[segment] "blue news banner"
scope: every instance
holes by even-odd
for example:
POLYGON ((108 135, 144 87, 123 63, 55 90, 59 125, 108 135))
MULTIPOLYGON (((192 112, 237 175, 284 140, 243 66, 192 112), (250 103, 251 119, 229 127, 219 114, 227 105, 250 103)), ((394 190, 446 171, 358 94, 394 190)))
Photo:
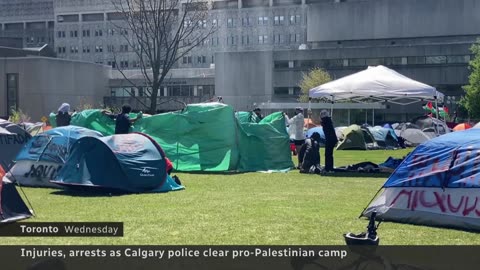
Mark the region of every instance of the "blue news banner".
POLYGON ((91 270, 100 269, 245 269, 291 269, 295 270, 310 269, 479 269, 480 261, 480 246, 380 246, 376 247, 360 246, 187 246, 0 246, 0 269, 29 269, 42 270, 87 269, 91 270))

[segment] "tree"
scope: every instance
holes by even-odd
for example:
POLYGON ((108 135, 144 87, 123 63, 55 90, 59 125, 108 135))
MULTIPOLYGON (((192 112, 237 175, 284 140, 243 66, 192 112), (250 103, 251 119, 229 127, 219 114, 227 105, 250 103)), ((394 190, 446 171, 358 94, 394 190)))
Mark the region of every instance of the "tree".
POLYGON ((150 101, 149 105, 144 104, 152 114, 156 113, 158 92, 169 71, 177 61, 188 54, 192 49, 205 42, 214 31, 215 25, 207 28, 208 2, 197 2, 193 0, 111 0, 121 19, 122 25, 115 25, 128 44, 128 48, 123 47, 123 52, 132 50, 138 59, 138 66, 145 80, 146 85, 138 86, 122 71, 123 65, 119 65, 115 53, 114 59, 120 72, 129 83, 136 87, 142 87, 150 101))
POLYGON ((472 46, 471 49, 475 57, 470 61, 469 66, 471 73, 469 77, 469 84, 463 87, 465 91, 465 96, 460 100, 461 105, 467 110, 470 117, 475 118, 480 118, 480 40, 478 40, 477 43, 472 46))
POLYGON ((309 90, 315 87, 328 82, 331 81, 331 77, 330 77, 329 73, 322 69, 317 67, 311 70, 307 73, 303 73, 302 75, 302 79, 299 84, 299 85, 301 89, 301 94, 298 100, 305 103, 309 101, 309 90))

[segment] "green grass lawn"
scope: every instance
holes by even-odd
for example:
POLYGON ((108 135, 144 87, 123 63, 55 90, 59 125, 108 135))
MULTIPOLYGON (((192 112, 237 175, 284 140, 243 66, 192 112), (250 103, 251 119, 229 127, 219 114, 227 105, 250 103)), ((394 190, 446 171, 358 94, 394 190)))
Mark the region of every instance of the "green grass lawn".
MULTIPOLYGON (((112 244, 191 245, 210 244, 274 244, 325 245, 344 244, 342 233, 364 231, 368 221, 358 218, 359 214, 386 180, 386 177, 353 177, 306 175, 292 171, 288 173, 251 173, 226 175, 222 174, 178 174, 185 185, 187 190, 162 194, 147 194, 116 196, 93 197, 69 196, 52 189, 34 188, 24 188, 38 216, 27 221, 45 222, 116 221, 125 223, 124 237, 115 238, 67 237, 0 237, 0 244, 38 244, 42 245, 59 244, 69 245, 112 244)), ((461 231, 384 222, 380 225, 379 234, 383 245, 419 245, 476 244, 480 243, 480 235, 461 231)), ((365 161, 381 163, 389 156, 402 157, 412 149, 389 151, 335 151, 335 165, 340 166, 365 161)))

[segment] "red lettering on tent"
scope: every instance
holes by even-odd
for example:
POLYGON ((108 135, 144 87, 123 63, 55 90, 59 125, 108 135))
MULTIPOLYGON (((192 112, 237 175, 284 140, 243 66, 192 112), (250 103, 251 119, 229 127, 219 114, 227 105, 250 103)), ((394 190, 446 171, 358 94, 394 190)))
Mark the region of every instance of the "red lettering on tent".
POLYGON ((415 211, 416 208, 418 204, 418 195, 419 195, 418 191, 415 191, 413 198, 413 201, 412 201, 410 210, 415 211))
POLYGON ((407 208, 410 208, 410 203, 412 191, 409 191, 402 189, 393 200, 389 206, 390 206, 394 205, 399 198, 400 197, 403 195, 406 195, 408 199, 407 202, 408 202, 407 204, 407 208))
POLYGON ((444 195, 441 195, 436 192, 433 192, 435 199, 433 202, 427 202, 425 198, 425 190, 421 190, 423 191, 420 191, 420 202, 423 207, 429 208, 433 208, 438 206, 440 208, 441 212, 445 212, 446 210, 445 206, 444 205, 444 195))
POLYGON ((465 207, 464 208, 463 213, 462 211, 463 216, 466 216, 470 214, 470 212, 471 212, 476 209, 476 206, 478 201, 478 197, 475 197, 475 201, 473 205, 474 206, 469 207, 468 204, 470 198, 468 197, 466 197, 465 207))
POLYGON ((454 207, 451 203, 451 197, 449 193, 447 196, 447 204, 449 209, 452 213, 456 213, 458 212, 462 205, 464 200, 464 196, 461 196, 461 197, 460 201, 456 207, 454 207))

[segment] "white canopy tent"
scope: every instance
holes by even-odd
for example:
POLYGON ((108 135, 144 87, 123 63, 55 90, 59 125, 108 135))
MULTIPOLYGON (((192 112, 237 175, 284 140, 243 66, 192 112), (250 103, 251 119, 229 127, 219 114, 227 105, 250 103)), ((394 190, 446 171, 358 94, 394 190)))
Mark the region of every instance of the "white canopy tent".
MULTIPOLYGON (((435 101, 436 107, 438 108, 438 100, 443 101, 444 95, 436 90, 436 88, 409 78, 393 70, 381 65, 374 67, 368 67, 367 69, 318 86, 309 90, 309 97, 314 98, 327 98, 331 103, 338 102, 353 101, 363 103, 369 103, 386 102, 403 105, 411 104, 423 100, 430 100, 435 101)), ((438 118, 438 109, 437 108, 437 118, 438 118)))

